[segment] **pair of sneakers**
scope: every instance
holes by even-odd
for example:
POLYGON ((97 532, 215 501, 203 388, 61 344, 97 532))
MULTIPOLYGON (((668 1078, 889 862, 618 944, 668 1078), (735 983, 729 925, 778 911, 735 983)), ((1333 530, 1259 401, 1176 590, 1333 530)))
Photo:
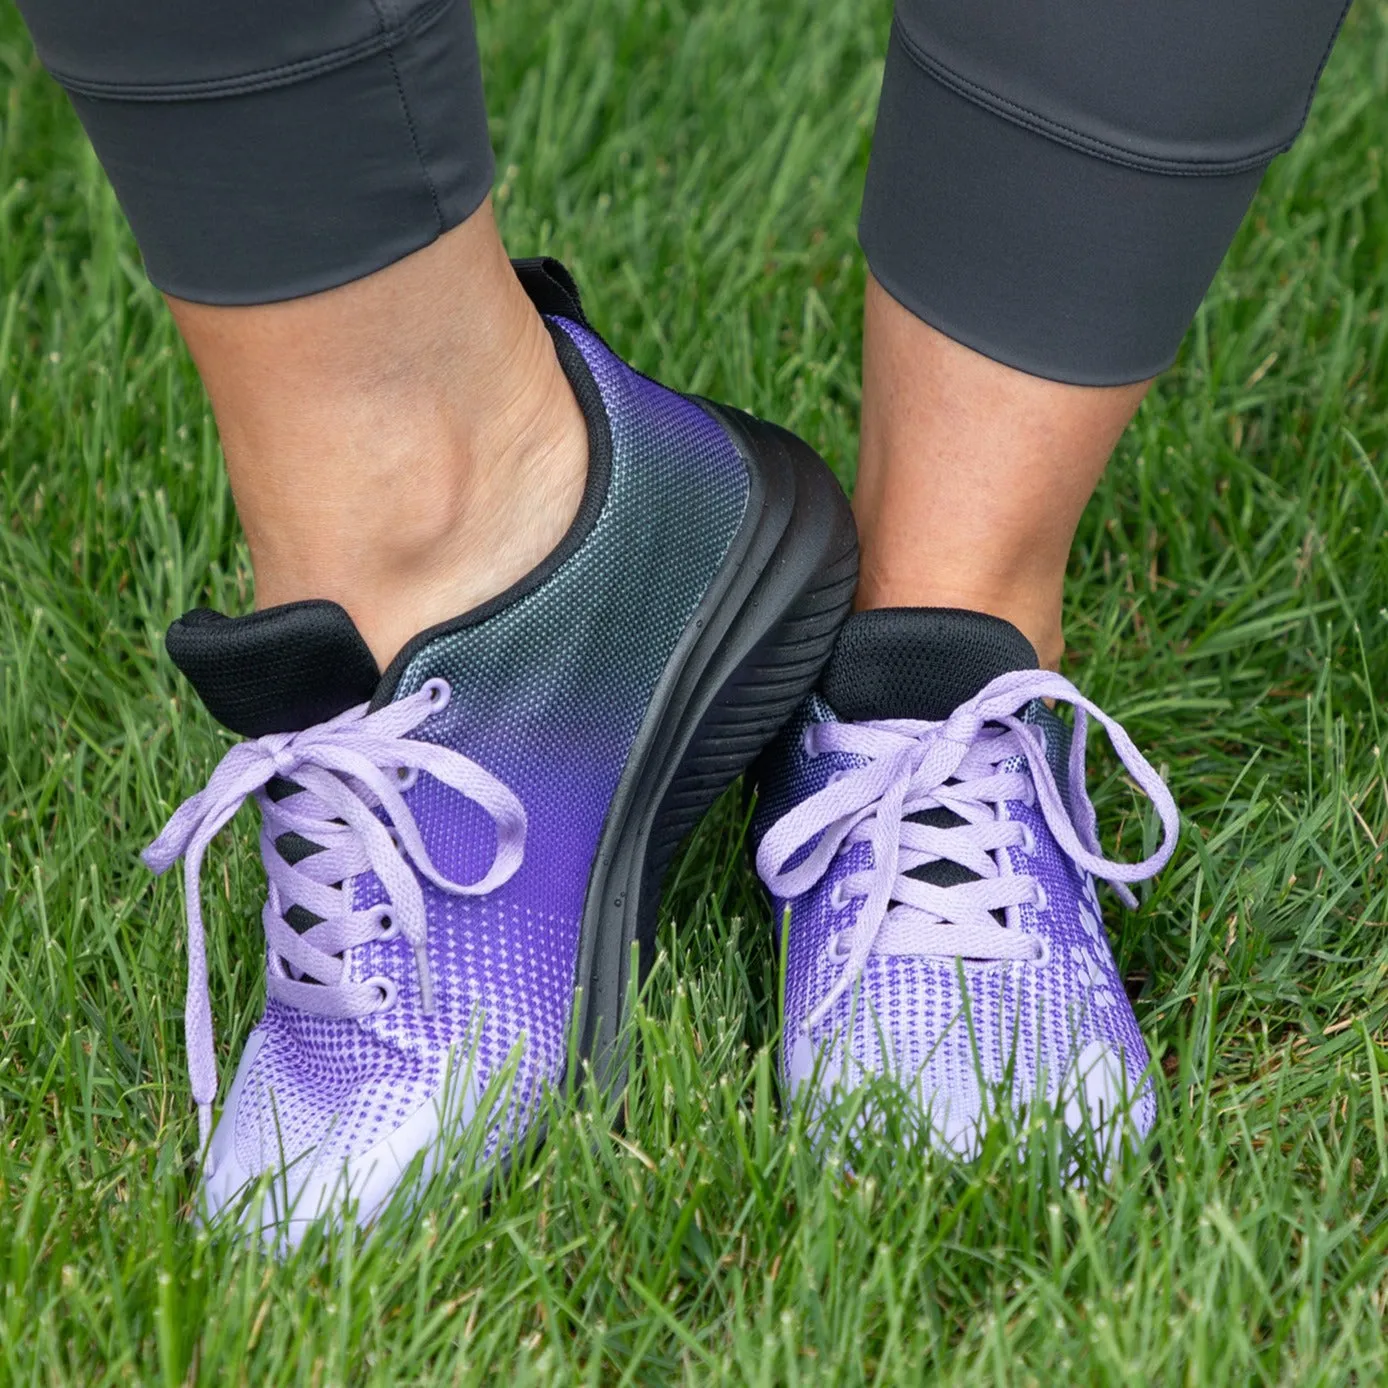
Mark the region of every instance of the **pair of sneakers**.
POLYGON ((508 592, 413 639, 383 673, 340 606, 311 600, 236 618, 195 610, 169 629, 167 651, 217 719, 242 737, 144 855, 157 872, 184 858, 188 943, 187 1048, 204 1152, 203 1211, 210 1218, 231 1206, 291 1245, 320 1217, 372 1220, 411 1168, 469 1129, 488 1158, 504 1159, 531 1127, 545 1094, 582 1066, 613 1080, 631 964, 651 955, 662 874, 685 832, 758 755, 757 863, 773 899, 785 965, 783 1079, 824 1099, 878 1076, 897 1080, 922 1114, 921 1139, 970 1151, 992 1086, 1005 1082, 1018 1103, 1061 1100, 1076 1124, 1122 1108, 1140 1131, 1153 1117, 1148 1060, 1102 927, 1093 881, 1148 877, 1170 854, 1177 814, 1165 787, 1117 726, 1050 672, 1010 624, 974 613, 907 609, 848 615, 858 564, 852 513, 828 469, 806 444, 771 424, 664 388, 622 363, 588 325, 569 274, 549 260, 516 263, 589 425, 589 477, 577 517, 556 551, 508 592), (213 1126, 218 1087, 199 881, 207 845, 249 796, 261 806, 267 1001, 213 1126), (1130 772, 1158 804, 1164 845, 1136 866, 1101 857, 1083 773, 1085 713, 1102 721, 1130 772), (1043 701, 1075 705, 1074 735, 1043 701), (261 1200, 238 1198, 266 1176, 261 1200))

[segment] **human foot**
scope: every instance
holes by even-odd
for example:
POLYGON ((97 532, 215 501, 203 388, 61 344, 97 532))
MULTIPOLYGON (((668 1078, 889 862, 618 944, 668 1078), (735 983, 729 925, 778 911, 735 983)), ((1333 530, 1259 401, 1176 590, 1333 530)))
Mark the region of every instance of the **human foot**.
POLYGON ((189 1052, 205 1140, 217 1091, 197 880, 204 848, 248 795, 262 807, 269 981, 266 1014, 249 1039, 209 1149, 203 1205, 214 1216, 260 1175, 272 1175, 260 1211, 267 1237, 296 1243, 315 1216, 338 1216, 349 1193, 363 1224, 381 1208, 411 1160, 471 1119, 488 1124, 484 1148, 494 1158, 516 1148, 545 1093, 581 1058, 610 1083, 633 942, 650 953, 661 872, 682 835, 782 724, 817 676, 849 601, 856 572, 856 542, 847 503, 822 462, 784 431, 668 391, 622 364, 585 324, 568 276, 551 262, 522 271, 589 425, 591 465, 579 516, 557 549, 507 594, 412 639, 383 675, 347 613, 331 602, 303 602, 234 619, 192 613, 172 626, 168 649, 216 717, 249 740, 231 749, 205 789, 180 808, 146 858, 159 871, 185 855, 190 909, 189 1052), (508 1102, 478 1115, 479 1096, 515 1057, 508 1102), (449 1070, 461 1086, 449 1108, 443 1095, 449 1070))
POLYGON ((792 1093, 808 1087, 813 1102, 844 1095, 874 1076, 896 1079, 921 1115, 924 1140, 963 1157, 976 1151, 992 1088, 1007 1090, 1016 1109, 1043 1099, 1062 1112, 1067 1126, 1114 1138, 1124 1120, 1145 1134, 1156 1115, 1146 1050, 1104 931, 1094 878, 1108 879, 1134 905, 1123 884, 1153 876, 1171 856, 1179 820, 1166 786, 1121 730, 1058 674, 1037 669, 1036 654, 1021 633, 1001 619, 944 609, 887 609, 855 615, 845 624, 820 685, 762 759, 755 833, 760 871, 787 937, 782 1075, 792 1093), (1159 849, 1141 863, 1114 863, 1102 857, 1083 780, 1086 713, 1101 722, 1129 773, 1156 805, 1165 832, 1159 849), (1044 703, 1047 699, 1076 708, 1075 734, 1044 703))

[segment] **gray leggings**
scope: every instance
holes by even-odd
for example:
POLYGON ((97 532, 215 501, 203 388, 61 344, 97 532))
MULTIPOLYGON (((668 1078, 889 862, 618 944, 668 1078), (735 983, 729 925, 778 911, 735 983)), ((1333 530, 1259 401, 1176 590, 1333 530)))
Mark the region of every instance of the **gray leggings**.
MULTIPOLYGON (((1141 380, 1167 367, 1271 159, 1297 136, 1348 0, 898 0, 859 232, 869 265, 882 286, 921 318, 989 356, 1041 376, 1091 385, 1141 380)), ((45 64, 68 92, 131 222, 152 280, 169 293, 199 302, 234 305, 291 298, 350 281, 420 248, 467 217, 484 199, 494 174, 469 0, 18 0, 45 64)))

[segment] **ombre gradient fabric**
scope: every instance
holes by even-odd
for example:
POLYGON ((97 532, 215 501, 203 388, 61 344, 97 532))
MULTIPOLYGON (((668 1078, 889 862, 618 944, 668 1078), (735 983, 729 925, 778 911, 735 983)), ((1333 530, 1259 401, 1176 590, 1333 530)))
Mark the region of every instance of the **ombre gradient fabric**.
POLYGON ((778 921, 787 921, 782 1074, 789 1089, 816 1104, 841 1097, 873 1076, 895 1080, 915 1104, 928 1140, 963 1157, 975 1151, 995 1094, 1018 1109, 1042 1098, 1061 1111, 1068 1126, 1113 1136, 1121 1113, 1138 1133, 1149 1130, 1155 1114, 1148 1053, 1114 962, 1095 891, 1095 872, 1120 885, 1158 872, 1174 848, 1178 814, 1165 786, 1119 728, 1052 672, 1029 670, 1000 675, 943 721, 891 720, 844 725, 821 696, 810 698, 767 756, 753 834, 778 921), (1123 762, 1157 806, 1165 836, 1156 852, 1139 864, 1111 863, 1100 854, 1083 779, 1084 708, 1103 722, 1123 762), (1076 703, 1079 741, 1044 703, 1043 697, 1076 703))
MULTIPOLYGON (((346 1166, 363 1219, 389 1194, 401 1167, 438 1128, 435 1111, 449 1057, 466 1078, 462 1115, 475 1109, 477 1096, 514 1060, 507 1102, 487 1112, 489 1153, 504 1152, 527 1125, 545 1088, 565 1080, 578 945, 590 873, 608 809, 656 689, 742 522, 749 493, 747 468, 727 435, 699 407, 626 367, 593 333, 568 320, 554 320, 580 352, 611 431, 610 477, 590 532, 541 582, 417 643, 397 681, 377 698, 405 702, 439 681, 450 691, 445 707, 412 732, 464 757, 518 799, 526 817, 524 858, 506 880, 484 895, 459 896, 417 873, 427 922, 424 935, 434 1007, 425 1013, 413 944, 402 934, 355 943, 344 951, 344 987, 385 977, 395 985, 392 1006, 360 1016, 326 1016, 272 995, 247 1045, 213 1142, 207 1202, 214 1211, 252 1177, 285 1164, 295 1169, 289 1192, 304 1198, 294 1215, 314 1216, 346 1166), (382 1179, 361 1168, 367 1161, 382 1165, 382 1179)), ((458 884, 477 881, 498 854, 498 832, 492 813, 423 769, 402 798, 439 877, 458 884)), ((368 867, 347 884, 354 912, 370 912, 388 901, 382 878, 368 867)))

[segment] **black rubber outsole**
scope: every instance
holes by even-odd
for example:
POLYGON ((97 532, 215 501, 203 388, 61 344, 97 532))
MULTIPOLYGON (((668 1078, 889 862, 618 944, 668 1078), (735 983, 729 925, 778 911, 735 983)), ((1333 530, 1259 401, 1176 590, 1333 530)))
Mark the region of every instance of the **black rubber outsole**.
POLYGON ((751 484, 746 517, 712 586, 673 653, 611 804, 588 886, 576 975, 574 1071, 585 1068, 603 1091, 616 1090, 623 1080, 623 1063, 615 1048, 628 994, 634 944, 642 976, 653 958, 662 880, 679 844, 724 790, 752 763, 814 685, 852 600, 858 565, 856 532, 847 499, 827 466, 811 448, 789 432, 723 406, 699 402, 732 436, 747 464, 751 484))

